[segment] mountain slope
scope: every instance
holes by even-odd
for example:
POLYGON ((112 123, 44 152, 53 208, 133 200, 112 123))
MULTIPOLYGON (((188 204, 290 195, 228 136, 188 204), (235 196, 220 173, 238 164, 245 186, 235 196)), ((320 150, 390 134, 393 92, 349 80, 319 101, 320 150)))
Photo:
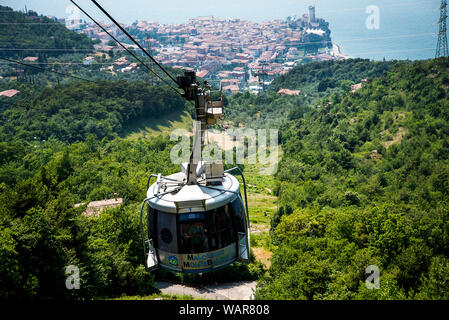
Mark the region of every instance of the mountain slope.
POLYGON ((158 118, 165 114, 175 111, 181 111, 184 107, 184 100, 167 87, 152 86, 142 81, 127 82, 128 81, 102 81, 83 83, 76 82, 51 88, 45 88, 41 93, 38 89, 25 100, 21 100, 14 106, 3 112, 0 119, 0 135, 3 140, 24 139, 29 140, 35 137, 46 140, 51 138, 66 142, 83 141, 89 134, 93 134, 99 139, 121 133, 123 129, 143 117, 151 124, 153 118, 158 118))
POLYGON ((360 90, 333 98, 332 103, 306 113, 304 117, 285 124, 282 129, 282 146, 284 153, 277 176, 278 184, 275 191, 279 196, 282 206, 272 220, 272 235, 279 248, 274 254, 269 276, 258 289, 257 297, 267 299, 398 299, 406 298, 448 299, 449 291, 446 281, 449 271, 449 183, 449 136, 448 113, 449 59, 435 60, 396 64, 390 71, 366 84, 360 90), (381 275, 379 290, 368 290, 365 284, 365 269, 372 264, 378 267, 381 275))
POLYGON ((351 59, 343 61, 317 62, 301 65, 294 68, 287 74, 279 77, 274 80, 265 94, 257 95, 250 94, 249 92, 236 94, 231 97, 228 110, 230 119, 244 123, 248 126, 256 128, 269 128, 278 127, 286 120, 291 120, 302 116, 312 106, 319 103, 321 98, 344 93, 354 84, 366 78, 377 77, 392 67, 396 62, 392 61, 384 62, 376 62, 360 59, 351 59), (278 94, 279 89, 290 89, 300 91, 298 95, 286 96, 278 94))

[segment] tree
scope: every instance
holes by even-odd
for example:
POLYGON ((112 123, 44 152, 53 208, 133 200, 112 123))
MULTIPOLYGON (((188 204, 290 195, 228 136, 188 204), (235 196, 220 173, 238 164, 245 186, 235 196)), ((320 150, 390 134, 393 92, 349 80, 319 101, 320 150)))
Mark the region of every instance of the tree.
POLYGON ((434 299, 449 300, 449 282, 448 278, 449 272, 449 259, 441 256, 437 256, 432 258, 431 264, 429 270, 427 274, 423 275, 422 279, 422 283, 419 294, 418 293, 417 298, 422 299, 434 299))

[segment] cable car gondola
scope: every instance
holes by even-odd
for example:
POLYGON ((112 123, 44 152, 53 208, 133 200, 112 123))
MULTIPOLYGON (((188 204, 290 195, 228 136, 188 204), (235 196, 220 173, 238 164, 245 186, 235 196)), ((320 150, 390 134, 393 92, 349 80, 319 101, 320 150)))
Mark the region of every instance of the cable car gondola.
POLYGON ((222 162, 212 162, 200 161, 201 153, 204 143, 204 132, 207 124, 215 124, 217 119, 223 115, 223 105, 221 97, 216 101, 211 100, 210 86, 205 82, 205 88, 199 88, 194 72, 186 72, 183 77, 178 77, 178 82, 184 91, 186 99, 195 101, 196 117, 200 125, 196 126, 194 134, 193 152, 188 163, 181 165, 181 172, 165 177, 160 174, 150 176, 147 185, 147 198, 142 202, 140 217, 143 243, 146 259, 146 266, 150 270, 162 267, 173 271, 187 273, 202 273, 223 268, 238 260, 248 263, 250 256, 249 221, 245 179, 239 167, 224 171, 222 162), (241 175, 243 180, 245 203, 242 198, 239 181, 230 173, 234 171, 241 175), (145 232, 143 214, 147 206, 147 232, 145 232), (149 181, 155 177, 156 181, 150 186, 149 181))

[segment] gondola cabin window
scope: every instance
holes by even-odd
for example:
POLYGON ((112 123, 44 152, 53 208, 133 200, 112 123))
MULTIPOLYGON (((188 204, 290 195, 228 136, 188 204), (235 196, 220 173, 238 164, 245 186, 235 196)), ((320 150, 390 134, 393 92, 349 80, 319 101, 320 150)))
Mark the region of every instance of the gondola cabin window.
POLYGON ((231 209, 229 205, 225 205, 225 206, 202 213, 193 213, 181 214, 179 218, 180 226, 180 237, 181 241, 180 248, 181 248, 180 253, 200 253, 217 250, 225 247, 235 242, 235 238, 234 227, 231 215, 231 209))

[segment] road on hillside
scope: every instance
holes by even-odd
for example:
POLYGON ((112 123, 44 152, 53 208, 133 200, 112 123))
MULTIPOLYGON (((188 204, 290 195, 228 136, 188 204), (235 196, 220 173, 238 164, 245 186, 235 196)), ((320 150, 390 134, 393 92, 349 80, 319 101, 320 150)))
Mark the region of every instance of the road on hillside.
POLYGON ((156 283, 162 293, 172 295, 189 295, 196 298, 219 300, 252 300, 256 285, 255 281, 238 282, 194 287, 182 284, 178 284, 160 281, 156 283))

